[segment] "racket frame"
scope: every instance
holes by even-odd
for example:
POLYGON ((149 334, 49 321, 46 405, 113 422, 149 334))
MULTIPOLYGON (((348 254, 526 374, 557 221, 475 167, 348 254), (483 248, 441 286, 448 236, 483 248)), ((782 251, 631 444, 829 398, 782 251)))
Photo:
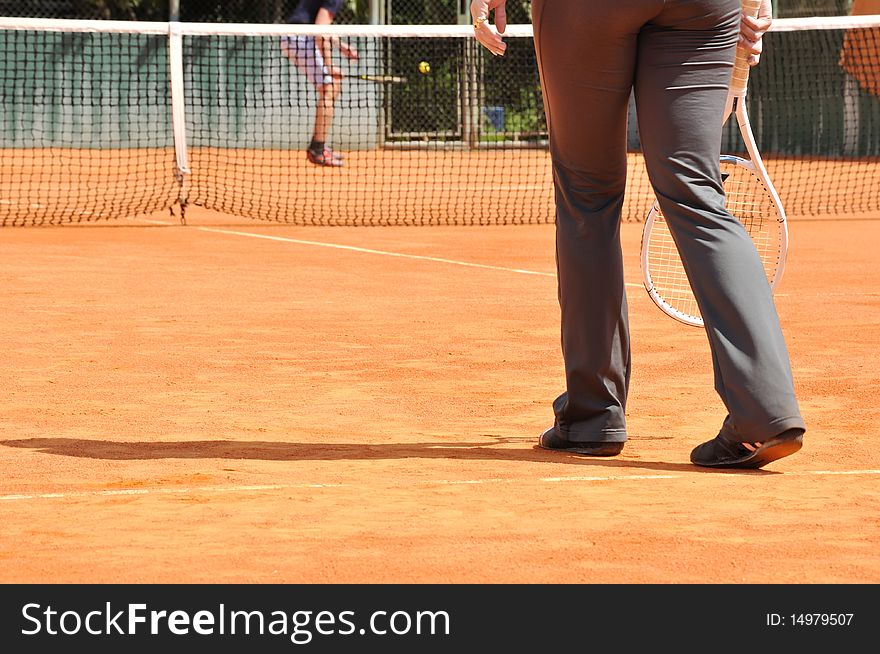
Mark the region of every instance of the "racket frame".
MULTIPOLYGON (((664 220, 656 199, 647 216, 643 231, 640 255, 644 286, 649 296, 659 309, 676 320, 688 326, 704 327, 703 317, 683 310, 669 303, 658 291, 654 283, 648 259, 652 256, 650 237, 656 222, 664 220)), ((779 232, 779 241, 777 253, 777 264, 774 268, 772 276, 767 280, 774 290, 781 280, 788 249, 788 236, 784 214, 775 191, 766 178, 766 171, 762 176, 761 167, 756 162, 733 155, 721 155, 720 160, 721 165, 741 167, 760 181, 778 212, 779 232)))
POLYGON ((407 78, 403 76, 387 75, 378 75, 362 74, 358 75, 358 79, 371 82, 393 84, 403 84, 407 83, 407 78))

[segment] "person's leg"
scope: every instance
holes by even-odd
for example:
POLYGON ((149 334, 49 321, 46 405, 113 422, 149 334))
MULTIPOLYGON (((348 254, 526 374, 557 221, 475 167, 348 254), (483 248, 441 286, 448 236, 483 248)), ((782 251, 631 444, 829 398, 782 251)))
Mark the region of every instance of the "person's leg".
POLYGON ((311 140, 307 150, 308 160, 315 164, 337 166, 342 165, 341 157, 326 147, 327 136, 332 122, 335 103, 341 91, 341 82, 329 75, 322 55, 318 48, 314 37, 297 36, 282 38, 282 50, 289 59, 309 80, 315 86, 318 97, 311 140))
POLYGON ((558 298, 561 310, 561 339, 567 388, 554 402, 555 426, 541 436, 541 444, 556 450, 564 442, 622 443, 627 439, 625 409, 630 373, 630 343, 619 229, 626 179, 626 127, 628 103, 631 93, 639 27, 662 6, 662 0, 610 4, 602 0, 533 0, 532 7, 534 39, 548 123, 556 200, 556 254, 558 278, 558 298))
POLYGON ((339 80, 331 78, 329 81, 325 81, 316 87, 319 96, 317 105, 312 139, 325 144, 327 140, 327 135, 332 124, 335 104, 341 90, 341 84, 339 80))
POLYGON ((739 0, 667 0, 662 11, 640 33, 635 88, 639 130, 649 176, 671 232, 677 244, 704 321, 712 355, 716 389, 729 413, 719 434, 734 443, 770 440, 782 433, 802 433, 804 426, 794 392, 790 363, 771 290, 753 243, 742 225, 725 211, 719 164, 722 133, 720 129, 734 57, 741 10, 739 0))
POLYGON ((327 137, 332 124, 335 104, 342 90, 341 81, 329 74, 326 63, 320 50, 313 42, 312 56, 315 62, 316 73, 314 82, 318 96, 310 150, 310 161, 326 165, 337 166, 342 165, 342 157, 333 151, 327 144, 327 137))

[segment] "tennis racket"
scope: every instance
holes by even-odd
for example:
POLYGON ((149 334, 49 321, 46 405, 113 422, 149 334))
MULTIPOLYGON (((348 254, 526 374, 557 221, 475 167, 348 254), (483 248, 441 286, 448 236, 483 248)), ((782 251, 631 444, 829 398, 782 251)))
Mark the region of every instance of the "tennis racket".
MULTIPOLYGON (((407 78, 404 76, 367 74, 360 74, 352 77, 360 80, 378 83, 393 84, 403 84, 407 83, 407 78)), ((337 73, 331 73, 332 76, 340 80, 345 79, 347 76, 341 72, 337 73)))
MULTIPOLYGON (((749 70, 748 55, 743 49, 738 48, 723 124, 727 122, 731 114, 735 116, 749 159, 726 155, 721 156, 720 163, 727 211, 744 225, 757 249, 771 287, 777 286, 783 274, 788 247, 788 235, 785 213, 777 192, 768 175, 758 150, 750 124, 745 101, 749 70)), ((647 216, 643 230, 641 246, 641 265, 644 285, 651 299, 664 313, 685 324, 699 327, 703 326, 703 319, 680 259, 680 255, 656 199, 647 216)), ((757 16, 760 0, 743 0, 743 12, 751 16, 757 16)))
POLYGON ((394 84, 404 84, 407 82, 407 78, 403 76, 385 75, 374 75, 365 74, 357 76, 359 79, 372 82, 394 84))

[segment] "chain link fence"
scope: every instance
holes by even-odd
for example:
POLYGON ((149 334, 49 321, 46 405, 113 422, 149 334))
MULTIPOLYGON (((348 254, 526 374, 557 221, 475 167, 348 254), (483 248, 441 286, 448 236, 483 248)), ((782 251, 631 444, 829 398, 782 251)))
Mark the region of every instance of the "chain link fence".
MULTIPOLYGON (((166 0, 1 0, 0 15, 21 17, 159 21, 168 20, 172 10, 172 2, 166 0)), ((347 0, 335 22, 343 24, 367 24, 375 15, 382 24, 454 24, 467 21, 469 0, 373 0, 374 6, 371 13, 371 0, 347 0)), ((220 2, 216 0, 177 0, 180 20, 195 22, 260 23, 281 23, 291 11, 298 0, 236 0, 220 2)), ((774 14, 781 18, 811 16, 847 15, 851 11, 852 0, 774 0, 774 14)), ((530 0, 507 0, 508 21, 513 24, 530 22, 530 0)))

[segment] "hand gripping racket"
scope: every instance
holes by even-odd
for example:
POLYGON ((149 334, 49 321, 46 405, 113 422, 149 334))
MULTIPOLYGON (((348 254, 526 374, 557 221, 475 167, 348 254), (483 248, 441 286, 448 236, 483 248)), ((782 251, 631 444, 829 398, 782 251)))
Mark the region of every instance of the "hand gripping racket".
MULTIPOLYGON (((722 155, 720 161, 727 210, 744 225, 757 249, 771 287, 775 288, 782 278, 788 247, 788 236, 785 214, 778 195, 768 175, 756 145, 747 112, 745 98, 749 73, 748 54, 742 49, 737 47, 736 60, 723 121, 725 124, 731 114, 735 115, 749 158, 722 155)), ((647 216, 643 230, 641 246, 641 265, 644 285, 650 297, 664 313, 688 325, 703 326, 703 319, 680 259, 679 253, 656 199, 647 216)), ((753 17, 757 14, 761 0, 743 0, 743 12, 753 17)))

